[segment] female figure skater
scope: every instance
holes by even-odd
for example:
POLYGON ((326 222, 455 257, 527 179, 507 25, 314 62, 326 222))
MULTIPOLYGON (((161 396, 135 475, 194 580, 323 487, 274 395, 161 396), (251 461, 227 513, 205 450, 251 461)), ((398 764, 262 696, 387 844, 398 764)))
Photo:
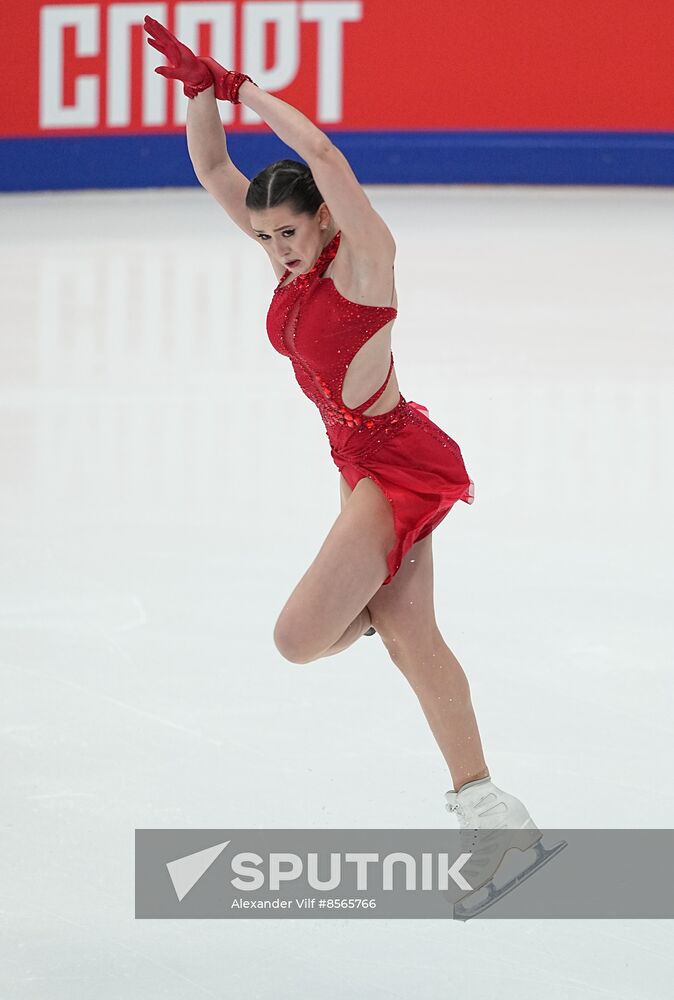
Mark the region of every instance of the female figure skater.
POLYGON ((463 830, 497 829, 509 832, 478 861, 473 837, 473 889, 486 883, 510 847, 526 850, 542 838, 522 802, 493 785, 486 764, 465 674, 439 631, 434 612, 431 534, 458 499, 471 504, 474 490, 458 445, 427 417, 425 409, 401 396, 393 366, 391 332, 397 311, 393 266, 396 247, 391 233, 366 196, 342 153, 319 128, 292 106, 257 87, 247 75, 227 70, 209 57, 199 58, 158 22, 145 17, 149 44, 165 55, 171 65, 156 67, 161 76, 182 81, 188 99, 187 132, 188 148, 196 176, 248 238, 261 242, 278 281, 267 316, 267 333, 274 348, 289 358, 299 385, 320 411, 340 478, 341 511, 317 555, 286 602, 274 629, 274 642, 285 659, 302 664, 343 651, 363 635, 377 632, 390 656, 414 690, 449 769, 455 787, 445 795, 463 830), (246 105, 307 162, 284 160, 268 166, 249 182, 230 160, 215 98, 246 105))

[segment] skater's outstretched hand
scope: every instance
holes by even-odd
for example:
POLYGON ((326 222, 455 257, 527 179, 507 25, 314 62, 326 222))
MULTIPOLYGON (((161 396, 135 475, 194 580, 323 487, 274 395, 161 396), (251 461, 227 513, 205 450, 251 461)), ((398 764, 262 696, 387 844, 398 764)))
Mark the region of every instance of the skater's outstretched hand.
POLYGON ((192 98, 198 93, 211 87, 214 82, 208 66, 159 22, 146 15, 144 21, 144 29, 150 37, 147 40, 150 45, 161 53, 171 65, 155 67, 155 72, 167 78, 180 80, 184 85, 183 89, 186 96, 192 98))
POLYGON ((185 95, 189 98, 193 98, 200 92, 214 85, 216 98, 236 104, 240 103, 238 96, 241 85, 246 80, 254 83, 248 75, 228 70, 211 57, 198 57, 159 22, 146 14, 143 27, 149 36, 148 43, 166 57, 171 65, 156 67, 155 72, 169 79, 177 79, 183 82, 185 95))

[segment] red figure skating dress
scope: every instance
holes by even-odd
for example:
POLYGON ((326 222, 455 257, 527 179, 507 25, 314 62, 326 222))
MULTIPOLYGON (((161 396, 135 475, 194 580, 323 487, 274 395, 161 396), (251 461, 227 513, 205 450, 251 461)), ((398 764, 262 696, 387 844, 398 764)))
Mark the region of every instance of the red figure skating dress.
POLYGON ((267 314, 267 332, 273 348, 290 358, 299 387, 317 406, 324 422, 333 460, 352 490, 363 477, 369 477, 383 492, 392 508, 397 543, 387 555, 388 575, 383 584, 388 584, 399 568, 405 554, 415 542, 425 537, 442 521, 457 500, 473 503, 475 487, 465 468, 459 445, 427 417, 425 408, 402 397, 392 410, 376 416, 363 415, 384 392, 393 368, 393 353, 386 381, 368 400, 350 410, 344 406, 341 393, 346 371, 360 348, 378 331, 397 315, 396 308, 357 304, 341 296, 330 278, 320 277, 337 253, 341 235, 339 231, 323 250, 313 268, 285 285, 289 270, 280 279, 267 314))

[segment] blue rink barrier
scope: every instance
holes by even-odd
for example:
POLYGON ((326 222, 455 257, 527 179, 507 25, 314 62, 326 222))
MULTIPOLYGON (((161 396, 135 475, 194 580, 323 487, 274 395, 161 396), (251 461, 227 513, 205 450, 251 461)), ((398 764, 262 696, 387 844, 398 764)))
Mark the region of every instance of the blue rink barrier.
MULTIPOLYGON (((326 133, 346 155, 361 183, 462 184, 634 185, 674 186, 674 132, 613 132, 399 131, 391 132, 342 131, 326 133)), ((147 133, 137 134, 0 139, 0 191, 19 191, 186 186, 197 184, 188 155, 185 133, 147 133)), ((248 178, 272 161, 286 157, 297 158, 297 154, 271 133, 227 133, 231 158, 248 178)))

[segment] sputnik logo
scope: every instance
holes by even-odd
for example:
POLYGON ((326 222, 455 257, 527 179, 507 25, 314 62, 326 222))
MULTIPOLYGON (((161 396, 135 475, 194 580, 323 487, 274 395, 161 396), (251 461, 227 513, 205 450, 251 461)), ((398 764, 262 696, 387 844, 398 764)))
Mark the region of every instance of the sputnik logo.
MULTIPOLYGON (((341 884, 343 864, 356 864, 357 889, 367 889, 368 864, 378 865, 383 874, 383 890, 393 890, 393 868, 396 862, 405 862, 413 867, 404 889, 413 891, 416 887, 416 862, 410 855, 397 852, 382 857, 377 853, 361 852, 341 854, 333 852, 330 856, 330 885, 318 878, 319 853, 310 852, 306 857, 294 853, 282 852, 270 852, 267 861, 268 868, 261 870, 257 867, 264 864, 264 859, 257 854, 245 852, 234 855, 231 861, 231 869, 238 876, 230 882, 235 889, 253 891, 264 888, 267 881, 269 891, 278 892, 282 884, 306 877, 311 888, 324 890, 341 884)), ((227 840, 202 850, 165 863, 179 902, 183 899, 214 863, 231 841, 227 840)), ((459 871, 471 857, 472 853, 463 853, 449 868, 449 855, 440 853, 437 858, 438 889, 447 890, 449 877, 463 890, 471 891, 472 888, 459 871)), ((422 889, 432 889, 433 854, 422 854, 422 889)))
POLYGON ((166 864, 178 901, 181 901, 211 866, 230 842, 229 840, 200 851, 177 859, 166 864))

